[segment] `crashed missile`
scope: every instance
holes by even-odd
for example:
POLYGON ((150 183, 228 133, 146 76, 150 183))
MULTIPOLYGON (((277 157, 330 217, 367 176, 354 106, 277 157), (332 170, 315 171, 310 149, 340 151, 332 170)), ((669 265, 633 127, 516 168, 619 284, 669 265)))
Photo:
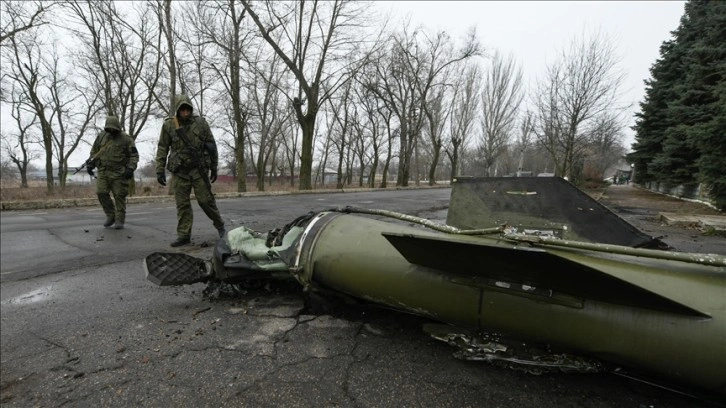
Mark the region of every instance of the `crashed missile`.
MULTIPOLYGON (((358 299, 432 319, 447 325, 432 325, 427 330, 435 337, 466 348, 470 359, 499 360, 540 369, 558 367, 565 371, 627 370, 669 382, 694 386, 722 395, 726 394, 726 257, 713 254, 687 254, 594 241, 599 237, 563 237, 555 231, 583 233, 559 220, 541 226, 542 218, 530 217, 520 225, 459 228, 384 211, 349 208, 308 214, 279 229, 263 234, 242 227, 229 231, 226 238, 218 242, 212 260, 201 267, 200 260, 189 256, 186 263, 174 258, 176 274, 171 273, 164 254, 150 254, 145 261, 147 278, 160 285, 210 281, 236 283, 251 279, 295 279, 305 290, 358 299)), ((615 233, 610 234, 638 246, 654 242, 650 237, 615 233)), ((533 194, 518 194, 517 199, 533 194)))

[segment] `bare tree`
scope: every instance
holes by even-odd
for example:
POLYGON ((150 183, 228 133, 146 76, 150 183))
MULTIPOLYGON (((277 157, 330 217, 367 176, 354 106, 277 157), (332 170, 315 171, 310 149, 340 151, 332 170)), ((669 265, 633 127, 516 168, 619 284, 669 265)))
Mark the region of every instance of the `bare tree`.
POLYGON ((440 86, 432 92, 428 102, 424 106, 424 112, 427 119, 426 133, 429 137, 428 141, 431 151, 431 158, 428 177, 428 184, 432 186, 436 184, 436 171, 438 167, 441 151, 442 150, 445 126, 452 110, 451 105, 448 101, 445 101, 446 91, 446 87, 440 86))
MULTIPOLYGON (((176 51, 174 43, 177 37, 173 26, 172 9, 172 0, 155 0, 155 8, 159 29, 166 41, 166 47, 169 57, 164 59, 168 71, 169 83, 168 89, 169 91, 168 106, 173 107, 174 99, 177 94, 177 70, 176 51)), ((164 103, 158 103, 163 107, 164 103)), ((157 51, 161 54, 161 50, 157 51)))
POLYGON ((37 117, 40 130, 41 141, 45 156, 46 188, 48 194, 52 194, 54 190, 53 159, 53 137, 52 116, 48 116, 53 110, 47 92, 46 72, 43 71, 45 54, 43 46, 35 36, 34 30, 28 30, 9 37, 8 38, 10 53, 3 76, 17 86, 13 89, 21 94, 14 100, 23 106, 19 112, 26 112, 37 117))
POLYGON ((350 80, 346 82, 343 93, 337 97, 329 98, 328 102, 333 120, 331 137, 332 145, 336 150, 338 162, 337 167, 337 183, 336 188, 342 189, 344 184, 350 173, 349 168, 352 125, 352 109, 350 96, 353 82, 354 81, 350 80))
POLYGON ((399 122, 399 161, 397 185, 407 186, 412 163, 415 159, 416 146, 424 124, 426 104, 433 89, 446 85, 446 70, 458 63, 467 59, 481 54, 480 46, 473 29, 468 32, 463 44, 460 48, 456 48, 447 33, 439 32, 432 35, 421 29, 410 31, 407 24, 402 31, 391 37, 388 54, 379 56, 376 64, 378 75, 371 78, 368 87, 379 96, 394 113, 399 122))
POLYGON ((335 131, 335 124, 336 120, 335 115, 323 106, 322 108, 323 117, 326 121, 326 126, 323 128, 326 129, 326 133, 325 137, 320 137, 316 138, 317 143, 322 141, 323 146, 320 150, 321 158, 318 162, 315 179, 316 186, 319 181, 322 185, 326 183, 325 175, 332 148, 335 142, 333 135, 335 131))
MULTIPOLYGON (((441 96, 430 98, 430 92, 437 92, 438 88, 446 86, 450 71, 458 64, 472 57, 481 55, 482 51, 476 35, 476 30, 472 27, 467 33, 461 48, 456 49, 450 36, 445 32, 439 32, 432 36, 424 35, 421 54, 414 54, 409 52, 407 60, 410 68, 418 73, 414 76, 417 91, 420 96, 419 101, 421 105, 419 109, 424 117, 431 123, 433 118, 428 107, 428 102, 440 103, 444 95, 443 91, 439 91, 441 96)), ((429 132, 432 152, 432 159, 429 184, 434 184, 434 173, 439 160, 442 143, 440 133, 443 129, 443 121, 435 120, 433 130, 438 128, 438 132, 429 132)), ((416 128, 421 129, 420 125, 416 128)))
POLYGON ((616 102, 624 76, 617 68, 618 60, 613 46, 605 36, 596 33, 588 38, 584 36, 571 42, 569 49, 564 51, 558 60, 549 66, 545 78, 539 81, 535 101, 537 112, 535 134, 542 145, 548 150, 555 164, 555 174, 569 178, 573 181, 580 176, 575 171, 576 160, 581 158, 588 146, 590 134, 582 128, 589 122, 606 112, 623 110, 616 102))
MULTIPOLYGON (((376 53, 367 68, 365 76, 367 89, 378 97, 383 102, 390 113, 388 133, 393 134, 391 119, 395 117, 398 123, 398 127, 395 132, 398 137, 399 158, 397 180, 396 184, 402 186, 408 186, 410 163, 414 147, 414 139, 412 135, 418 133, 410 129, 420 122, 420 117, 415 110, 420 104, 417 99, 418 95, 415 91, 415 80, 404 62, 405 49, 414 47, 415 41, 406 25, 402 32, 394 35, 389 38, 387 50, 376 53)), ((389 155, 386 164, 390 163, 391 154, 389 155)))
POLYGON ((462 67, 453 84, 452 107, 449 135, 449 147, 445 151, 451 163, 451 171, 450 178, 452 182, 460 173, 460 167, 459 158, 462 151, 467 148, 470 136, 479 107, 481 82, 481 74, 479 65, 475 64, 469 64, 462 67))
POLYGON ((282 99, 284 95, 279 92, 278 87, 282 80, 283 73, 279 68, 280 59, 273 55, 271 59, 263 62, 260 57, 257 64, 249 64, 256 66, 252 71, 252 78, 249 85, 250 89, 250 102, 252 114, 250 121, 254 126, 254 136, 250 135, 248 143, 250 145, 249 154, 251 158, 255 158, 253 164, 257 177, 257 191, 263 191, 266 172, 269 166, 271 171, 270 161, 275 159, 275 149, 279 144, 281 139, 285 137, 284 132, 292 118, 292 111, 285 106, 286 100, 282 99))
POLYGON ((302 130, 302 143, 300 169, 300 190, 311 190, 313 152, 316 118, 321 105, 352 75, 356 72, 365 59, 360 49, 364 41, 360 35, 364 4, 347 0, 336 0, 328 2, 309 1, 281 2, 268 0, 261 4, 242 0, 243 5, 259 29, 262 36, 284 62, 297 81, 298 89, 295 96, 291 97, 297 118, 302 130), (275 38, 270 34, 278 29, 285 33, 275 38), (264 8, 265 18, 252 8, 253 3, 258 10, 264 8), (303 105, 308 105, 304 112, 303 105))
MULTIPOLYGON (((196 113, 201 116, 218 115, 224 116, 229 109, 225 108, 210 112, 206 102, 219 92, 213 85, 219 80, 219 74, 215 71, 214 64, 224 72, 224 56, 220 55, 221 50, 207 39, 202 37, 207 25, 214 26, 217 22, 214 17, 219 11, 208 2, 194 1, 196 2, 176 2, 183 7, 178 14, 182 15, 178 19, 182 21, 181 27, 177 27, 176 20, 172 15, 170 24, 173 41, 165 62, 170 69, 174 68, 175 76, 169 80, 176 83, 179 93, 184 93, 197 103, 196 113)), ((173 102, 178 94, 176 87, 173 93, 168 94, 171 99, 168 116, 175 116, 173 102)))
POLYGON ((524 167, 524 159, 526 150, 529 148, 532 142, 533 124, 533 116, 531 112, 527 110, 520 121, 519 136, 516 144, 519 151, 519 157, 517 169, 517 176, 521 178, 524 167))
POLYGON ((191 20, 195 31, 186 37, 194 47, 214 47, 216 51, 209 54, 207 62, 224 88, 214 100, 216 106, 227 107, 221 110, 226 113, 233 142, 232 147, 235 154, 237 181, 237 191, 242 192, 246 191, 246 175, 247 167, 245 155, 248 122, 251 113, 243 93, 245 88, 241 65, 247 59, 244 50, 251 39, 252 31, 243 24, 246 10, 233 0, 210 0, 199 2, 194 10, 195 17, 191 20), (195 41, 194 36, 202 38, 195 41))
POLYGON ((602 180, 607 169, 618 163, 627 152, 622 143, 624 125, 621 116, 616 112, 606 112, 595 118, 588 126, 586 131, 589 135, 590 145, 587 157, 589 162, 588 169, 589 176, 594 179, 602 180))
POLYGON ((17 134, 11 134, 7 132, 7 126, 3 126, 2 132, 0 131, 3 149, 10 161, 16 168, 21 180, 21 188, 28 188, 28 171, 31 161, 39 157, 38 153, 33 148, 33 144, 37 144, 37 137, 32 134, 37 126, 37 115, 25 111, 28 105, 20 99, 24 97, 22 93, 13 90, 7 93, 9 94, 11 109, 11 115, 17 127, 17 134))
POLYGON ((68 171, 68 160, 83 140, 87 133, 92 127, 95 117, 103 108, 99 103, 100 95, 96 93, 88 94, 72 81, 69 74, 64 73, 60 67, 60 59, 54 48, 50 54, 45 70, 48 74, 48 90, 50 97, 52 113, 51 117, 53 125, 52 134, 54 149, 54 154, 58 163, 58 179, 61 190, 65 190, 68 171))
POLYGON ((0 4, 0 47, 8 40, 13 38, 18 34, 40 27, 48 23, 47 14, 55 6, 56 2, 52 1, 23 1, 3 0, 0 4))
MULTIPOLYGON (((372 159, 370 158, 371 138, 369 135, 371 131, 369 124, 364 123, 359 102, 356 100, 352 107, 353 111, 352 130, 352 143, 353 153, 357 159, 358 163, 358 186, 362 188, 364 182, 369 176, 366 172, 372 159)), ((375 177, 375 173, 371 173, 370 177, 375 177)), ((369 180, 367 185, 372 185, 369 180)))
MULTIPOLYGON (((356 98, 359 102, 364 116, 365 124, 361 123, 363 119, 356 122, 358 126, 367 129, 369 137, 371 150, 370 155, 370 164, 368 176, 368 187, 374 188, 379 165, 382 147, 388 145, 390 154, 390 140, 386 136, 386 131, 388 128, 388 122, 386 122, 386 117, 390 118, 390 112, 379 98, 375 97, 374 93, 367 89, 364 83, 359 81, 355 88, 356 98)), ((383 179, 382 184, 385 188, 385 179, 383 179)))
POLYGON ((282 159, 281 161, 286 163, 290 173, 290 186, 294 188, 294 184, 296 164, 301 158, 299 147, 300 146, 301 130, 299 126, 292 126, 289 121, 285 122, 287 126, 283 131, 283 134, 290 135, 289 137, 281 137, 279 140, 284 148, 282 152, 282 159))
POLYGON ((393 119, 394 115, 392 111, 386 107, 382 107, 378 110, 385 123, 384 128, 387 148, 383 168, 381 172, 381 181, 380 188, 387 188, 388 184, 388 177, 390 170, 392 161, 394 157, 394 143, 399 137, 400 127, 395 129, 393 127, 393 119))
MULTIPOLYGON (((11 63, 12 68, 6 76, 19 86, 13 89, 22 90, 20 95, 12 96, 13 101, 20 103, 23 107, 15 111, 18 116, 22 113, 35 115, 41 131, 43 147, 45 151, 47 189, 50 194, 54 191, 53 157, 57 160, 58 179, 61 190, 65 188, 69 158, 82 141, 94 116, 99 109, 97 93, 88 93, 78 88, 72 76, 67 73, 68 68, 62 66, 62 58, 55 43, 42 43, 52 37, 31 29, 9 37, 9 46, 13 51, 15 61, 11 63), (37 38, 30 38, 34 34, 37 38)), ((24 134, 19 116, 16 121, 24 134)), ((20 165, 23 160, 17 156, 20 165)))
POLYGON ((487 177, 492 175, 492 168, 498 156, 507 145, 516 122, 519 105, 523 99, 522 82, 522 70, 517 68, 513 57, 503 58, 499 52, 495 52, 490 69, 484 79, 482 89, 482 107, 481 126, 482 134, 479 146, 479 151, 482 157, 487 177))
MULTIPOLYGON (((4 156, 0 156, 0 181, 4 183, 8 183, 16 181, 19 173, 17 168, 14 163, 7 159, 6 160, 4 156)), ((6 145, 4 140, 0 142, 2 144, 2 148, 5 149, 6 145)), ((0 136, 2 133, 0 130, 0 136)), ((7 186, 9 184, 3 184, 7 186)))
MULTIPOLYGON (((86 92, 98 92, 101 96, 101 102, 108 115, 118 116, 130 136, 135 139, 148 120, 150 114, 157 106, 156 89, 160 80, 163 57, 160 53, 162 36, 154 23, 156 14, 153 9, 132 9, 133 13, 130 17, 121 13, 110 0, 88 1, 73 0, 63 4, 71 11, 71 15, 83 28, 74 32, 82 45, 80 56, 76 61, 85 74, 85 78, 90 85, 86 92)), ((152 3, 147 3, 147 7, 153 7, 152 3)))
MULTIPOLYGON (((158 28, 158 14, 154 9, 154 3, 144 3, 143 9, 130 2, 130 8, 125 5, 124 10, 129 10, 129 14, 119 11, 115 2, 108 0, 89 1, 73 0, 62 4, 69 10, 72 20, 80 25, 79 29, 72 31, 80 44, 78 58, 74 59, 74 63, 83 74, 87 85, 85 92, 99 94, 101 103, 107 115, 117 116, 128 134, 135 140, 153 112, 159 111, 158 103, 157 88, 162 75, 163 55, 161 51, 163 34, 158 28)), ((135 194, 135 179, 131 179, 130 194, 135 194)))

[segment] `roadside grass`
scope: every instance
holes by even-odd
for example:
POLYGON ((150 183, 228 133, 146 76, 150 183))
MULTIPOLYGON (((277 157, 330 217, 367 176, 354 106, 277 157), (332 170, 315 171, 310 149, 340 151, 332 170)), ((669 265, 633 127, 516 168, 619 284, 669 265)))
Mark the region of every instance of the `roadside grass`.
MULTIPOLYGON (((46 185, 44 181, 28 181, 28 188, 21 188, 19 180, 3 180, 0 184, 0 202, 34 201, 67 199, 96 198, 95 184, 69 184, 63 189, 56 185, 52 194, 48 194, 46 185)), ((173 195, 169 187, 163 187, 155 182, 135 182, 135 190, 129 196, 156 196, 173 195)), ((589 195, 598 199, 610 184, 599 182, 587 182, 579 188, 589 195)), ((298 190, 297 186, 291 186, 289 181, 274 181, 265 185, 264 191, 271 192, 292 192, 298 190)), ((238 192, 236 182, 218 181, 212 184, 212 189, 215 194, 224 193, 233 193, 238 192)), ((324 185, 316 185, 314 190, 323 191, 336 190, 336 183, 324 185)), ((246 192, 259 192, 255 182, 248 181, 246 185, 246 192)), ((348 189, 353 189, 360 187, 356 184, 344 186, 348 189)), ((396 189, 395 182, 389 184, 389 189, 396 189)), ((419 187, 428 188, 428 183, 421 183, 419 187)))
MULTIPOLYGON (((22 188, 18 186, 19 182, 9 182, 3 181, 0 187, 0 201, 6 202, 15 201, 33 201, 37 200, 91 198, 96 198, 95 184, 87 184, 83 185, 73 184, 69 184, 63 189, 56 185, 52 194, 48 194, 45 182, 39 181, 28 181, 28 188, 22 188)), ((162 187, 157 183, 141 182, 137 182, 135 186, 135 192, 131 195, 140 196, 158 196, 171 194, 169 187, 162 187)), ((236 183, 222 182, 214 182, 212 188, 214 193, 218 193, 237 192, 237 187, 236 183)), ((265 188, 266 191, 278 191, 293 190, 288 186, 273 185, 265 188)), ((256 186, 247 184, 247 191, 257 191, 256 186)))
MULTIPOLYGON (((45 181, 28 181, 28 188, 21 188, 18 180, 3 180, 0 186, 0 202, 34 201, 67 199, 96 198, 95 184, 68 184, 63 190, 56 184, 53 193, 48 194, 45 181)), ((157 196, 172 195, 170 187, 163 187, 155 182, 135 182, 135 190, 129 196, 157 196)), ((290 192, 299 190, 297 186, 291 186, 289 181, 274 181, 265 185, 264 191, 271 192, 290 192)), ((238 192, 236 182, 218 181, 212 184, 212 190, 214 194, 225 193, 233 193, 238 192)), ((336 190, 335 183, 322 186, 318 185, 314 190, 323 191, 336 190)), ((246 184, 246 192, 259 192, 255 182, 246 184)), ((357 184, 346 186, 346 189, 358 188, 357 184)), ((389 188, 395 188, 394 182, 389 188)))

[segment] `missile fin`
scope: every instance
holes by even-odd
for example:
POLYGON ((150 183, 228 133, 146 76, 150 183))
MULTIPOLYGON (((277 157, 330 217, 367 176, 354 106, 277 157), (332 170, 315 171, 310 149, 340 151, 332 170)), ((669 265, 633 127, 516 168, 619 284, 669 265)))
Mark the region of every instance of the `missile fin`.
POLYGON ((710 315, 628 281, 612 275, 594 266, 564 258, 545 249, 486 241, 478 242, 441 237, 420 236, 383 232, 384 237, 411 263, 427 267, 460 277, 465 276, 485 285, 497 282, 504 282, 551 290, 558 293, 631 307, 635 307, 698 318, 710 318, 710 315))

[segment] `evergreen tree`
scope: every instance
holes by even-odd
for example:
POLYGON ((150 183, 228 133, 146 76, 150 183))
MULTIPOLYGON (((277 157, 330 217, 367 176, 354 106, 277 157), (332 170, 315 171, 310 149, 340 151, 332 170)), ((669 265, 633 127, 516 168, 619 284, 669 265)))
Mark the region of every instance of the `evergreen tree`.
POLYGON ((677 97, 674 89, 677 82, 682 76, 682 70, 675 53, 673 49, 677 50, 675 40, 670 40, 663 43, 660 49, 661 56, 653 65, 650 70, 652 79, 646 80, 645 100, 640 103, 641 111, 635 114, 636 118, 636 124, 633 128, 636 132, 636 142, 632 145, 633 152, 626 157, 634 165, 636 181, 641 182, 658 181, 658 173, 651 172, 650 164, 655 157, 663 152, 663 144, 665 140, 665 131, 676 124, 675 120, 668 115, 668 107, 677 97))
POLYGON ((694 3, 690 10, 694 25, 698 28, 694 44, 687 57, 686 63, 689 68, 686 84, 688 91, 681 102, 692 109, 694 122, 688 129, 685 137, 699 149, 700 156, 697 161, 698 167, 698 179, 710 187, 710 195, 719 207, 726 210, 726 2, 720 1, 699 2, 694 3))
POLYGON ((646 82, 646 98, 641 104, 641 112, 636 114, 636 142, 628 158, 635 166, 635 177, 638 182, 658 181, 671 185, 702 183, 710 188, 710 195, 720 208, 726 208, 726 90, 726 1, 692 1, 686 2, 685 11, 678 28, 673 32, 674 38, 664 43, 660 50, 661 56, 651 68, 652 78, 646 82))

